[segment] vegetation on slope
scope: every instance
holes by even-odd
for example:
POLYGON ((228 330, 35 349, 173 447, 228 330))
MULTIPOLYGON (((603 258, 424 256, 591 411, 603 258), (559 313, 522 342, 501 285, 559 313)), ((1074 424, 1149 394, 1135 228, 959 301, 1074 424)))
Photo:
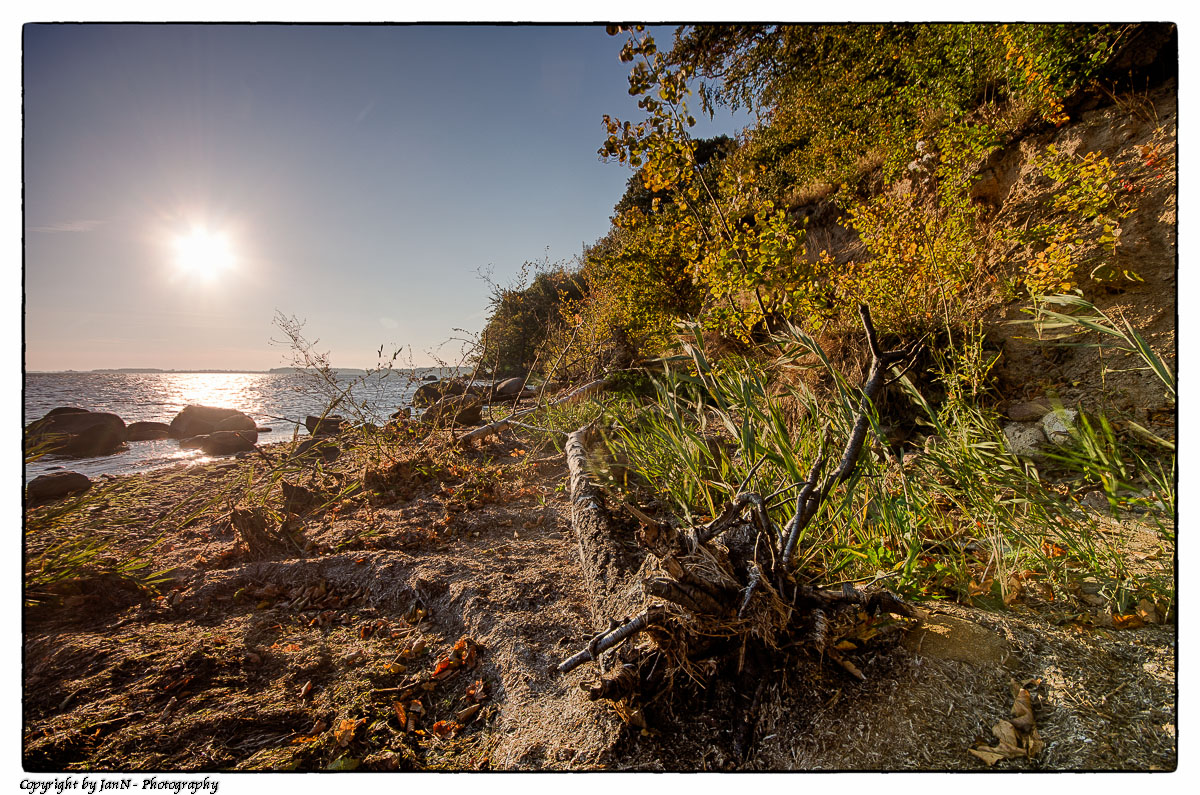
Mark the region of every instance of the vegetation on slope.
MULTIPOLYGON (((1148 510, 1152 541, 1172 547, 1174 444, 1103 404, 1082 416, 1068 445, 1035 462, 1013 453, 1005 437, 995 370, 999 356, 982 319, 1016 300, 1042 322, 1030 327, 1046 341, 1046 320, 1092 335, 1088 344, 1123 348, 1162 379, 1162 405, 1174 406, 1168 365, 1113 318, 1099 318, 1087 298, 1139 282, 1141 275, 1116 253, 1139 201, 1165 179, 1162 151, 1147 145, 1134 161, 1047 146, 1032 160, 1036 177, 1055 187, 1018 228, 999 212, 985 176, 1020 141, 1068 126, 1084 107, 1130 99, 1173 65, 1170 25, 927 25, 684 26, 667 52, 640 26, 610 29, 625 38, 619 57, 631 64, 630 91, 646 114, 640 122, 604 117, 607 135, 599 154, 635 170, 609 230, 569 271, 579 294, 559 294, 555 314, 519 360, 506 361, 494 341, 517 333, 503 313, 494 314, 484 335, 484 362, 496 369, 570 379, 628 369, 663 373, 646 410, 614 409, 606 420, 622 429, 609 441, 630 494, 652 492, 683 520, 715 515, 732 498, 754 462, 766 457, 753 482, 765 495, 802 480, 823 425, 842 426, 855 379, 858 305, 868 305, 883 336, 928 341, 923 375, 902 378, 877 407, 878 454, 825 518, 823 539, 810 539, 814 580, 888 572, 906 593, 961 597, 992 594, 1008 602, 1022 572, 1102 577, 1126 609, 1137 594, 1171 602, 1169 563, 1134 585, 1121 543, 1106 543, 1102 517, 1079 511, 1079 497, 1100 487, 1113 509, 1148 510), (736 139, 691 139, 692 114, 720 105, 752 108, 758 121, 736 139), (916 444, 924 434, 942 442, 910 470, 885 453, 899 435, 916 444), (690 86, 699 81, 699 111, 689 107, 690 86)), ((504 300, 536 303, 545 290, 537 284, 506 292, 504 300)))

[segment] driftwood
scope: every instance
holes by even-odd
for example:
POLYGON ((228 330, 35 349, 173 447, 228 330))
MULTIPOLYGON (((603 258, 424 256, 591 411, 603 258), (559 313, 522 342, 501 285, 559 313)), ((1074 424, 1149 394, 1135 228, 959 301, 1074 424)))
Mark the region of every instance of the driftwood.
POLYGON ((639 514, 643 527, 637 539, 648 554, 635 577, 621 563, 622 552, 600 492, 587 476, 586 450, 594 429, 589 425, 569 435, 566 450, 570 477, 572 520, 585 579, 590 586, 594 623, 600 627, 607 616, 636 614, 633 619, 612 620, 581 650, 557 666, 562 675, 592 661, 600 664, 600 680, 580 683, 591 698, 630 704, 637 700, 647 703, 670 685, 674 673, 681 671, 698 682, 699 660, 728 659, 733 677, 751 697, 734 732, 738 757, 752 746, 753 727, 763 692, 763 676, 771 657, 801 649, 839 665, 847 674, 861 679, 864 674, 835 648, 836 642, 866 614, 885 612, 913 618, 915 611, 896 595, 882 589, 820 588, 798 581, 794 558, 801 535, 833 490, 853 475, 869 432, 871 407, 885 385, 888 371, 914 353, 915 345, 900 350, 883 351, 866 306, 859 308, 872 358, 857 414, 833 471, 825 476, 829 430, 806 480, 799 485, 793 515, 783 528, 773 526, 761 494, 740 490, 722 514, 699 528, 677 528, 639 514), (613 672, 604 674, 607 659, 613 672))

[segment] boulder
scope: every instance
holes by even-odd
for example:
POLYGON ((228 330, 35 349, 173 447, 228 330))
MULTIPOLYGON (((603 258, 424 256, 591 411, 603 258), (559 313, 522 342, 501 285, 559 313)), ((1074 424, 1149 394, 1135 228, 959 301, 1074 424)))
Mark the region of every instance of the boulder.
POLYGON ((257 432, 257 426, 253 419, 246 415, 239 412, 238 414, 230 416, 216 423, 213 427, 213 432, 228 431, 235 431, 252 430, 257 432))
POLYGON ((305 420, 305 425, 309 432, 313 436, 326 436, 335 435, 346 429, 349 425, 341 415, 327 415, 323 418, 318 416, 308 415, 305 420))
POLYGON ((514 377, 500 381, 493 386, 492 394, 498 397, 513 397, 518 395, 525 391, 525 386, 526 378, 514 377))
POLYGON ((1048 440, 1056 445, 1061 445, 1070 441, 1079 414, 1076 410, 1059 408, 1048 414, 1042 419, 1041 426, 1048 440))
POLYGON ((101 425, 110 427, 124 438, 125 424, 120 417, 112 413, 70 409, 54 409, 42 418, 30 424, 26 429, 28 433, 40 435, 75 434, 94 426, 101 425))
POLYGON ((56 407, 48 412, 45 417, 55 416, 60 414, 79 413, 90 413, 90 410, 76 407, 56 407))
POLYGON ((1042 458, 1042 448, 1046 442, 1046 437, 1041 428, 1036 425, 1023 423, 1011 423, 1003 427, 1003 432, 1011 452, 1016 456, 1037 459, 1042 458))
POLYGON ((1007 418, 1017 422, 1029 422, 1041 420, 1052 408, 1047 402, 1035 400, 1010 404, 1006 410, 1007 418))
POLYGON ((1095 511, 1108 513, 1110 510, 1110 502, 1108 496, 1105 491, 1102 489, 1088 492, 1080 499, 1081 506, 1095 511))
POLYGON ((199 435, 179 440, 179 445, 181 449, 199 449, 208 435, 199 435))
POLYGON ((58 452, 65 455, 78 458, 108 455, 126 449, 124 428, 120 429, 111 424, 98 424, 87 427, 79 433, 70 435, 65 444, 58 452))
POLYGON ((256 427, 254 421, 242 412, 234 409, 192 405, 188 405, 172 420, 169 426, 172 438, 180 439, 209 434, 218 429, 218 425, 225 423, 220 430, 252 430, 256 427), (236 424, 240 427, 229 427, 236 424))
POLYGON ((66 407, 53 410, 41 419, 30 424, 25 430, 26 446, 46 446, 48 452, 80 457, 87 457, 107 454, 119 450, 125 440, 126 428, 124 421, 118 416, 111 413, 72 409, 66 407))
POLYGON ((170 437, 170 426, 165 423, 140 421, 131 423, 126 427, 126 441, 142 441, 162 439, 170 437))
POLYGON ((42 501, 85 491, 91 487, 92 483, 88 477, 80 473, 69 471, 61 471, 38 476, 29 483, 26 489, 27 498, 32 501, 42 501))
POLYGON ((311 454, 318 456, 327 462, 332 462, 340 456, 342 450, 334 443, 328 439, 315 437, 304 440, 297 446, 293 455, 298 458, 307 456, 311 454))
POLYGON ((424 377, 423 381, 435 381, 439 380, 437 376, 432 374, 430 374, 424 377))
POLYGON ((509 400, 534 397, 537 395, 537 390, 526 386, 524 378, 516 377, 500 381, 492 387, 491 393, 492 399, 509 400))
POLYGON ((456 396, 466 394, 478 394, 480 390, 476 387, 469 385, 464 379, 449 379, 435 382, 423 383, 414 393, 412 399, 412 405, 418 407, 426 407, 431 406, 442 398, 448 396, 456 396))
POLYGON ((257 432, 253 430, 237 430, 235 431, 216 431, 202 438, 200 447, 207 455, 226 455, 253 449, 257 441, 257 432))
POLYGON ((446 396, 428 408, 421 418, 422 423, 432 424, 471 426, 482 424, 482 414, 483 402, 479 397, 472 395, 446 396))

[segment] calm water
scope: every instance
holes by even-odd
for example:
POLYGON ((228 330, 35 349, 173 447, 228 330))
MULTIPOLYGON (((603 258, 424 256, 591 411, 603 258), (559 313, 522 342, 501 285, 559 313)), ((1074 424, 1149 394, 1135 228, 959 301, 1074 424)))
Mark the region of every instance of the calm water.
MULTIPOLYGON (((137 421, 169 422, 185 405, 194 404, 238 409, 253 418, 259 426, 273 429, 258 436, 260 444, 290 440, 298 427, 300 437, 308 436, 302 422, 307 414, 321 414, 330 403, 330 386, 320 384, 313 375, 303 374, 221 373, 166 373, 144 374, 108 373, 29 373, 24 380, 24 424, 32 422, 59 405, 115 413, 129 423, 137 421)), ((174 439, 128 443, 128 451, 96 458, 70 459, 48 456, 25 466, 25 481, 56 468, 70 469, 94 477, 103 473, 119 474, 147 470, 179 463, 210 460, 199 450, 181 450, 174 439)), ((397 408, 406 406, 424 375, 444 376, 452 373, 439 367, 391 372, 366 378, 340 378, 339 384, 350 387, 358 412, 343 405, 333 411, 349 418, 361 413, 365 418, 382 424, 397 408)))

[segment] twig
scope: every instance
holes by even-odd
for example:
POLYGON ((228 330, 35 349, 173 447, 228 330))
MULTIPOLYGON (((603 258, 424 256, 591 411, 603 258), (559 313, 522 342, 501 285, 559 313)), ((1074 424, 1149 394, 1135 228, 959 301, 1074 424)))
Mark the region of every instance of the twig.
POLYGON ((609 631, 589 644, 589 648, 583 650, 557 666, 558 673, 564 674, 584 663, 597 659, 604 652, 645 629, 650 626, 652 622, 662 617, 663 613, 660 608, 650 608, 636 617, 609 631))

